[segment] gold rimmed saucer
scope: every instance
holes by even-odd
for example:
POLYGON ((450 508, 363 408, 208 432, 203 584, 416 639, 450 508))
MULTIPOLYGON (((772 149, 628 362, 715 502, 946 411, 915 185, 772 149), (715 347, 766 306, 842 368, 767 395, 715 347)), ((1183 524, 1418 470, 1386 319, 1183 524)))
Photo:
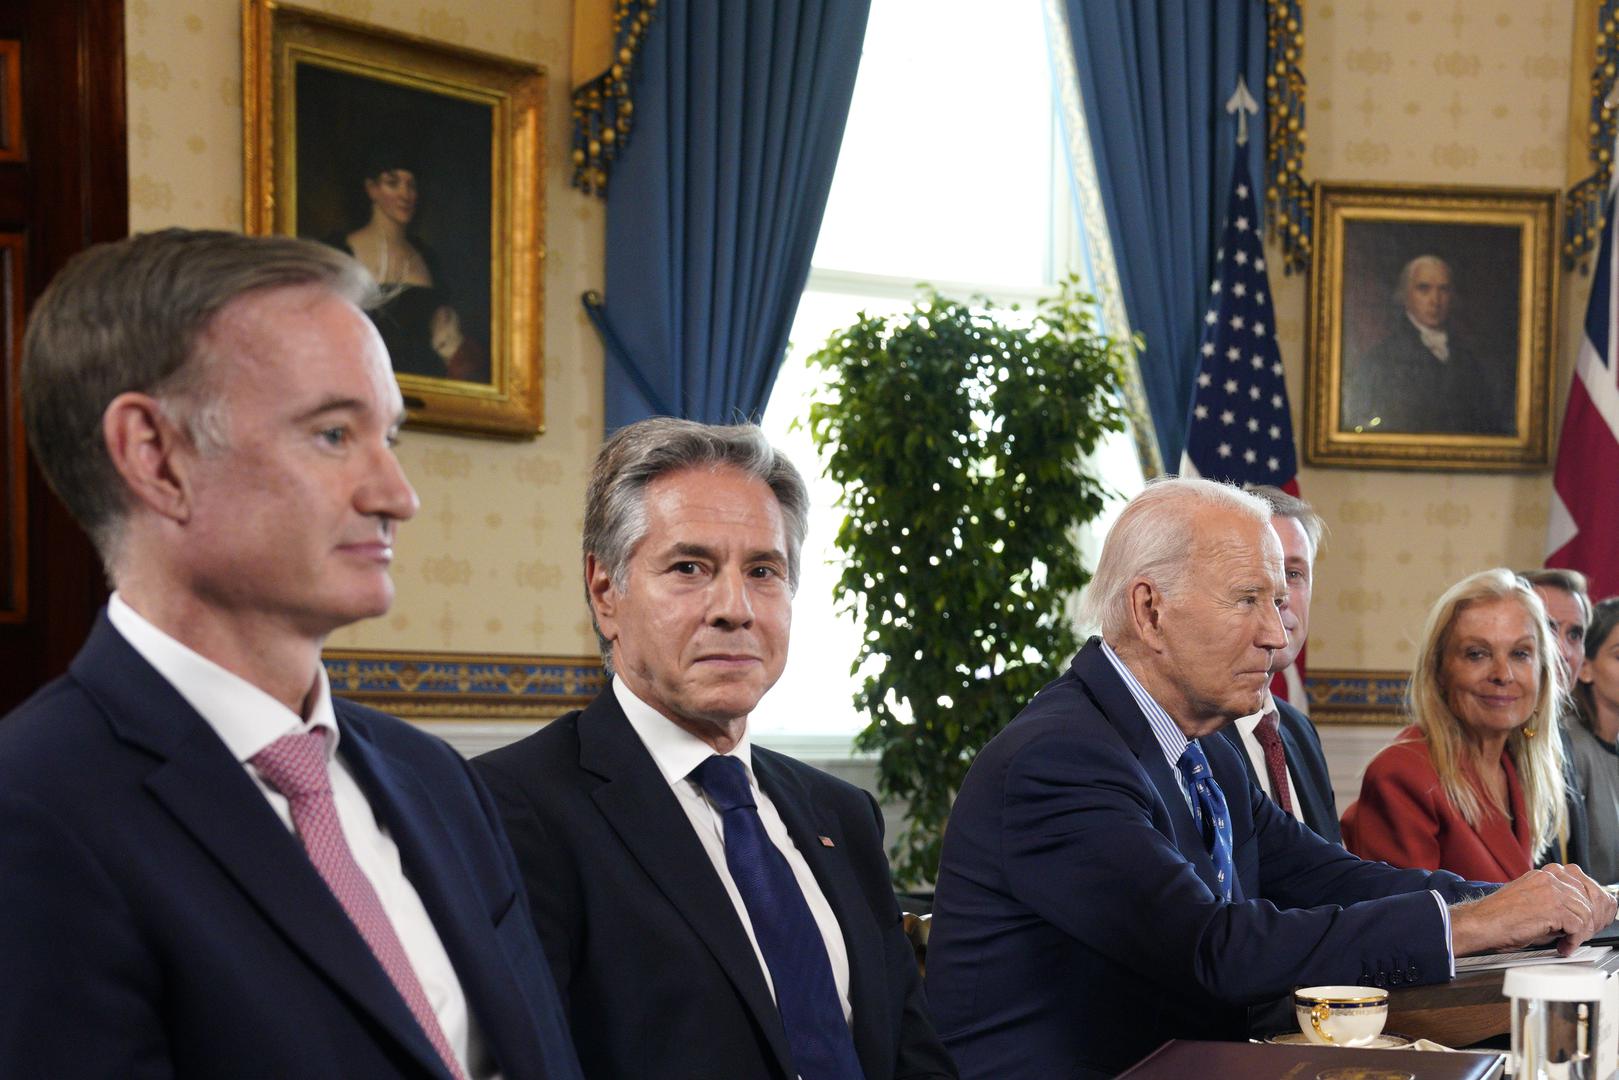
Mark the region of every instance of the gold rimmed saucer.
MULTIPOLYGON (((1413 1045, 1413 1040, 1407 1037, 1391 1033, 1382 1033, 1356 1049, 1395 1049, 1408 1048, 1413 1045)), ((1277 1034, 1266 1038, 1265 1042, 1270 1044, 1296 1046, 1322 1045, 1310 1042, 1301 1032, 1296 1031, 1277 1034)))

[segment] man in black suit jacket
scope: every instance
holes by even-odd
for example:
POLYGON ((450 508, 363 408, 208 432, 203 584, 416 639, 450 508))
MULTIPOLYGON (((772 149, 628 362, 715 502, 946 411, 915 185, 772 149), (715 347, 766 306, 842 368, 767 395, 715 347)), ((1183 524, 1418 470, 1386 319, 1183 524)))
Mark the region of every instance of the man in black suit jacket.
POLYGON ((755 426, 717 427, 657 418, 620 429, 600 451, 588 490, 583 548, 586 589, 613 682, 590 706, 474 763, 496 796, 531 891, 537 928, 565 1001, 585 1072, 594 1080, 688 1080, 954 1077, 954 1069, 926 1018, 916 964, 902 929, 881 844, 881 817, 871 796, 816 769, 749 743, 747 716, 782 671, 807 510, 805 487, 791 463, 768 445, 755 426), (744 777, 752 808, 729 801, 709 770, 724 765, 744 777), (783 886, 763 905, 753 884, 767 861, 783 886), (789 956, 770 947, 789 920, 799 933, 789 956), (753 861, 739 845, 763 832, 753 861))
POLYGON ((581 1080, 561 1006, 533 930, 518 870, 487 793, 455 751, 398 720, 331 698, 319 651, 329 631, 389 608, 392 536, 418 503, 391 449, 404 411, 380 338, 361 309, 376 287, 353 259, 306 241, 172 230, 90 249, 67 266, 34 308, 22 365, 29 439, 49 481, 93 538, 117 591, 70 670, 0 722, 0 964, 0 1074, 9 1077, 517 1077, 581 1080))
MULTIPOLYGON (((1269 694, 1258 712, 1221 729, 1220 734, 1237 749, 1251 779, 1273 800, 1319 835, 1335 843, 1342 843, 1334 793, 1319 736, 1311 721, 1294 706, 1269 694), (1285 802, 1277 798, 1264 750, 1266 717, 1273 714, 1289 791, 1285 802)), ((1324 522, 1308 503, 1276 487, 1264 486, 1251 489, 1272 508, 1272 525, 1281 540, 1289 598, 1282 618, 1288 641, 1273 660, 1274 671, 1285 672, 1294 664, 1307 641, 1314 561, 1324 530, 1324 522)))

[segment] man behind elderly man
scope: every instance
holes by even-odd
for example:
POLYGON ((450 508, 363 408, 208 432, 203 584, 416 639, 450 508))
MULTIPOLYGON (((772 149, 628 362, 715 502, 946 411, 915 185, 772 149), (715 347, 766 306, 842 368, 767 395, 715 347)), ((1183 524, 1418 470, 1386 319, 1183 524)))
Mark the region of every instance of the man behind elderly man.
POLYGON ((1259 708, 1275 654, 1286 646, 1281 609, 1287 595, 1281 547, 1264 502, 1233 487, 1183 477, 1155 483, 1129 505, 1108 534, 1086 602, 1103 632, 979 754, 957 798, 943 845, 930 943, 928 991, 935 1022, 964 1076, 1001 1079, 1111 1076, 1170 1037, 1243 1039, 1247 1007, 1271 1001, 1301 984, 1445 982, 1457 956, 1551 940, 1570 950, 1613 919, 1615 902, 1577 868, 1551 865, 1496 889, 1453 876, 1362 862, 1285 815, 1247 778, 1237 750, 1211 733, 1259 708))

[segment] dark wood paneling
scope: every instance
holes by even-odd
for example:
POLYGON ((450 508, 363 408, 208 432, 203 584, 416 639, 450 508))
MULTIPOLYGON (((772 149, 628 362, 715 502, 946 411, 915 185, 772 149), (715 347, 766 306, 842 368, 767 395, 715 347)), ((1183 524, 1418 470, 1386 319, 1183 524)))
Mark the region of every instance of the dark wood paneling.
MULTIPOLYGON (((124 59, 124 5, 122 0, 7 0, 0 4, 0 40, 18 42, 21 130, 18 156, 0 158, 0 233, 18 234, 26 240, 20 270, 23 298, 30 306, 57 270, 76 252, 93 243, 122 237, 129 231, 124 59)), ((26 560, 26 615, 0 627, 0 714, 64 669, 83 639, 107 592, 92 548, 24 452, 22 494, 25 502, 23 540, 15 557, 26 560)), ((15 369, 0 365, 5 402, 16 396, 15 369)), ((15 444, 9 438, 0 445, 6 475, 15 475, 15 444)), ((10 502, 4 506, 8 532, 16 531, 10 502)))
POLYGON ((0 385, 0 512, 5 515, 0 521, 0 624, 25 622, 28 612, 27 506, 25 448, 18 380, 25 301, 23 288, 26 262, 26 240, 23 233, 0 231, 0 367, 5 373, 0 385))

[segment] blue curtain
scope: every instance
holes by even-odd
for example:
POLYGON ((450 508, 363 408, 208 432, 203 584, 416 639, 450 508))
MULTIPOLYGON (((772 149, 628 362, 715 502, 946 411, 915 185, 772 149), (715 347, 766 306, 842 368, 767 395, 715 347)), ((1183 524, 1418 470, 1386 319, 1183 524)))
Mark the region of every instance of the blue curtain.
MULTIPOLYGON (((1265 57, 1265 14, 1262 0, 1064 0, 1088 127, 1123 298, 1132 329, 1146 341, 1139 362, 1149 409, 1167 471, 1178 471, 1198 358, 1196 352, 1214 268, 1214 250, 1235 154, 1235 120, 1223 110, 1241 71, 1263 110, 1265 57)), ((1264 111, 1249 120, 1251 175, 1263 176, 1264 111)))
POLYGON ((871 0, 666 0, 650 25, 637 66, 634 132, 615 164, 608 189, 605 298, 591 314, 607 346, 605 422, 608 431, 656 413, 713 422, 734 422, 762 414, 785 349, 827 200, 856 76, 871 0))

